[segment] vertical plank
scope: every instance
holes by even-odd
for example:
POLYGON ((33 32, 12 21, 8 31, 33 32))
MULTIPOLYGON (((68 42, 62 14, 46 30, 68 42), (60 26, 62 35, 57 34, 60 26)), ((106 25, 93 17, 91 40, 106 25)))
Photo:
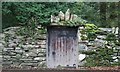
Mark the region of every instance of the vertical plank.
POLYGON ((77 51, 78 53, 77 46, 78 45, 77 42, 78 42, 77 39, 77 28, 73 28, 61 27, 62 28, 58 27, 53 27, 49 29, 48 30, 48 37, 47 41, 48 39, 47 44, 48 42, 47 46, 48 44, 47 48, 48 46, 47 50, 48 48, 47 53, 48 51, 47 56, 47 64, 48 68, 55 68, 59 65, 64 66, 68 66, 66 65, 72 66, 77 63, 77 51))

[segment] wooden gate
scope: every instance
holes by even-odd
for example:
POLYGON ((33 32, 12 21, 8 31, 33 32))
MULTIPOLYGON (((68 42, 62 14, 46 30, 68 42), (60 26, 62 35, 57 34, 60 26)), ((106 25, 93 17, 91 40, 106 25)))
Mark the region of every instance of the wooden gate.
POLYGON ((58 27, 54 26, 51 26, 47 28, 48 35, 47 44, 47 67, 50 68, 56 68, 58 66, 71 66, 69 67, 73 66, 71 67, 75 66, 75 67, 79 65, 77 65, 78 59, 78 39, 77 35, 78 27, 70 27, 60 26, 62 27, 56 26, 58 27))

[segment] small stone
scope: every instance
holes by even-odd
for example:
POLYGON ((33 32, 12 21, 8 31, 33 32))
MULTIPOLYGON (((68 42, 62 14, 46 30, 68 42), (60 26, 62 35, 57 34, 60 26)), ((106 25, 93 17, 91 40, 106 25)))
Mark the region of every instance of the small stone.
POLYGON ((14 39, 14 41, 13 39, 14 43, 19 43, 21 41, 18 39, 14 39))
POLYGON ((75 14, 74 14, 72 19, 75 20, 79 17, 75 14))
POLYGON ((38 61, 32 60, 25 60, 24 63, 38 63, 38 61))
POLYGON ((6 42, 4 40, 0 40, 0 43, 5 44, 6 42))
POLYGON ((7 46, 11 47, 16 47, 18 45, 16 43, 12 43, 7 46))
POLYGON ((6 48, 4 49, 10 50, 14 50, 14 48, 12 47, 8 47, 10 48, 6 48))
POLYGON ((31 67, 36 66, 39 64, 35 63, 21 63, 20 66, 26 66, 24 67, 29 66, 33 66, 31 67))
POLYGON ((33 49, 32 52, 37 53, 45 53, 47 51, 44 49, 33 49))
POLYGON ((5 59, 12 58, 9 56, 3 56, 3 58, 7 58, 5 59))
POLYGON ((0 38, 4 38, 5 36, 5 34, 1 33, 0 34, 0 38))
POLYGON ((119 46, 115 48, 118 50, 120 50, 120 46, 119 46))
POLYGON ((17 50, 16 48, 15 52, 18 53, 23 53, 23 50, 17 50))
POLYGON ((4 47, 3 51, 7 51, 6 47, 5 49, 4 47))
POLYGON ((17 59, 21 59, 19 58, 23 57, 19 54, 17 54, 16 57, 17 59))
POLYGON ((22 47, 26 49, 27 48, 33 48, 35 46, 33 45, 22 45, 22 47))
POLYGON ((11 56, 11 58, 16 58, 16 54, 15 56, 11 56))
POLYGON ((43 53, 38 53, 38 56, 43 57, 46 55, 43 53))
POLYGON ((64 20, 64 14, 61 10, 59 13, 60 20, 64 20))
POLYGON ((88 49, 88 47, 84 44, 80 44, 79 46, 79 50, 82 51, 87 51, 88 49))
POLYGON ((39 48, 39 45, 35 45, 35 48, 39 48))
POLYGON ((22 49, 19 47, 14 48, 17 50, 18 50, 22 49))
POLYGON ((68 9, 65 14, 65 21, 66 21, 70 19, 70 9, 68 9))
POLYGON ((33 44, 35 44, 35 42, 30 43, 33 44))
POLYGON ((19 60, 26 61, 32 61, 32 59, 25 58, 24 60, 24 58, 19 60))
POLYGON ((0 43, 0 47, 3 47, 3 45, 4 44, 0 43))
POLYGON ((115 56, 111 58, 115 59, 118 57, 115 56))
POLYGON ((15 32, 13 31, 7 31, 3 33, 7 34, 14 35, 15 35, 15 32))
POLYGON ((28 43, 27 41, 26 45, 30 44, 28 43))
POLYGON ((16 36, 17 39, 23 39, 23 36, 16 36))
POLYGON ((112 28, 98 28, 101 30, 105 32, 112 32, 112 28))
POLYGON ((17 54, 13 52, 12 52, 11 51, 9 55, 12 56, 17 54))
POLYGON ((40 45, 41 48, 46 48, 46 45, 40 45))
POLYGON ((12 62, 14 63, 10 66, 13 67, 19 66, 20 63, 18 62, 12 62))
POLYGON ((79 54, 79 59, 81 62, 84 58, 85 60, 86 55, 84 54, 79 54))
POLYGON ((46 67, 46 61, 43 61, 39 63, 38 67, 46 67))
POLYGON ((38 57, 34 58, 34 60, 43 61, 45 60, 45 57, 38 57))
POLYGON ((26 53, 29 55, 27 56, 32 56, 33 57, 37 56, 37 54, 32 52, 26 53))
POLYGON ((30 54, 26 54, 27 58, 29 55, 30 54))
POLYGON ((8 61, 10 62, 2 62, 2 64, 3 66, 7 65, 11 65, 12 63, 12 61, 8 61))
POLYGON ((99 39, 106 39, 106 36, 104 35, 100 35, 96 37, 99 39))

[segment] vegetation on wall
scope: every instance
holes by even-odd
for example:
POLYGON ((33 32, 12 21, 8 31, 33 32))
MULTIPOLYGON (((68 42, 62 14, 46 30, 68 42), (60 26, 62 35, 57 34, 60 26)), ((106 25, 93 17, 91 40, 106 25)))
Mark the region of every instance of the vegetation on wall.
MULTIPOLYGON (((68 8, 73 12, 70 13, 73 13, 79 16, 78 20, 74 21, 68 21, 62 22, 70 26, 81 24, 85 24, 85 30, 82 31, 84 32, 80 32, 87 35, 85 36, 81 35, 81 39, 83 40, 87 40, 91 41, 95 39, 97 35, 98 32, 100 32, 98 28, 99 27, 110 27, 117 26, 120 28, 120 23, 119 18, 120 13, 119 9, 120 3, 115 2, 109 3, 110 2, 106 3, 102 2, 103 3, 87 2, 81 2, 75 3, 77 2, 71 3, 63 3, 57 2, 52 3, 46 2, 47 3, 37 2, 3 2, 2 7, 2 23, 3 28, 5 28, 13 26, 18 26, 22 27, 17 31, 18 35, 33 36, 33 38, 37 31, 41 32, 45 32, 45 31, 44 27, 42 31, 35 29, 39 26, 45 26, 50 24, 50 21, 51 15, 55 15, 55 16, 61 11, 65 12, 68 8)), ((116 54, 114 53, 118 53, 117 46, 120 45, 120 36, 119 34, 117 38, 116 35, 109 33, 111 34, 108 34, 106 39, 104 39, 108 41, 107 42, 104 46, 99 48, 94 51, 88 52, 83 52, 89 56, 86 58, 86 62, 85 66, 109 66, 120 65, 120 60, 116 54), (114 61, 117 59, 119 61, 114 61), (110 45, 110 49, 109 47, 110 45)), ((6 37, 6 41, 8 40, 6 37)), ((120 31, 120 29, 118 30, 120 31)), ((118 33, 120 34, 120 32, 118 33)))
POLYGON ((87 40, 91 41, 95 39, 97 37, 97 33, 100 32, 100 31, 96 25, 95 24, 91 24, 87 23, 84 25, 85 29, 83 30, 81 30, 80 34, 81 32, 81 39, 83 40, 87 40))
POLYGON ((107 34, 107 36, 105 40, 106 40, 106 43, 102 46, 101 46, 96 49, 88 51, 82 51, 81 53, 85 54, 88 56, 85 58, 86 62, 84 65, 87 66, 120 66, 119 50, 118 46, 119 48, 118 44, 120 43, 116 37, 116 35, 112 33, 108 33, 110 34, 107 34))

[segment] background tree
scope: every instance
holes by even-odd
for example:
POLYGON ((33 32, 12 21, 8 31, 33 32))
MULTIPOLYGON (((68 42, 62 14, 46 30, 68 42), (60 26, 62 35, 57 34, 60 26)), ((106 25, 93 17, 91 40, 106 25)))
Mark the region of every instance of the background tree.
POLYGON ((61 11, 65 12, 68 8, 74 13, 78 15, 82 18, 86 20, 91 23, 98 24, 99 20, 99 17, 96 16, 99 16, 97 7, 96 8, 97 4, 95 3, 82 3, 84 2, 76 3, 63 3, 59 2, 55 3, 56 2, 52 3, 51 2, 41 3, 42 2, 38 3, 37 2, 33 3, 29 2, 25 3, 24 2, 22 3, 18 2, 20 3, 6 2, 5 2, 2 4, 3 10, 2 9, 3 13, 2 11, 3 15, 2 13, 3 17, 2 15, 3 19, 3 28, 9 27, 10 26, 27 25, 28 22, 31 17, 35 18, 37 22, 37 24, 45 25, 50 24, 50 16, 51 14, 54 15, 58 14, 59 11, 61 11))

